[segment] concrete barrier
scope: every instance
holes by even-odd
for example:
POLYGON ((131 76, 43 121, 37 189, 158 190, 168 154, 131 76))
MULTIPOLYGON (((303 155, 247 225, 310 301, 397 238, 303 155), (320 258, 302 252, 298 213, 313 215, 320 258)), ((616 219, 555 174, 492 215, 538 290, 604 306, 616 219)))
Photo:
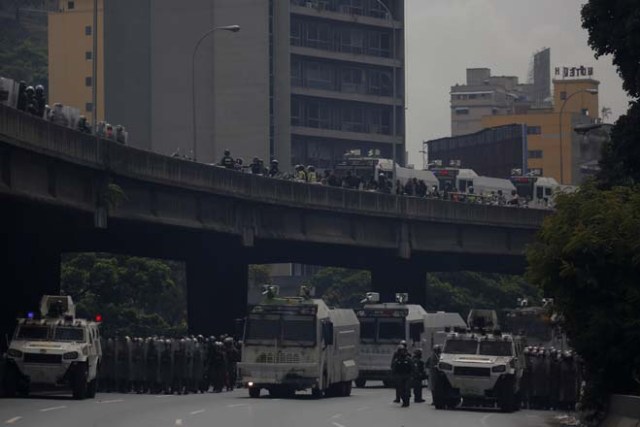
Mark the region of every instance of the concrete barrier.
POLYGON ((609 413, 601 425, 601 427, 640 427, 640 396, 614 395, 611 397, 609 413))

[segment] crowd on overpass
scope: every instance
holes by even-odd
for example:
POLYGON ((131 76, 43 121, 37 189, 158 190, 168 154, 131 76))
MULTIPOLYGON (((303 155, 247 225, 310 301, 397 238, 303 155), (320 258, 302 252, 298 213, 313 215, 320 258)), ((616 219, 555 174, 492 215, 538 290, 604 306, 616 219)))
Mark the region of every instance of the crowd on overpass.
MULTIPOLYGON (((473 187, 469 187, 464 193, 447 185, 441 190, 436 186, 430 186, 423 180, 415 178, 408 180, 404 185, 397 179, 395 183, 382 172, 376 179, 372 178, 366 179, 350 171, 346 171, 344 175, 337 174, 335 170, 326 169, 320 174, 313 165, 295 165, 293 173, 280 172, 279 163, 275 158, 267 166, 261 158, 254 157, 251 163, 247 165, 241 158, 232 158, 230 150, 225 150, 223 158, 214 165, 235 171, 273 178, 289 180, 314 185, 324 185, 333 187, 412 197, 435 199, 477 204, 522 207, 526 207, 527 203, 514 190, 508 195, 499 190, 493 192, 489 195, 479 195, 474 193, 473 187)), ((177 151, 174 157, 181 157, 177 151)))

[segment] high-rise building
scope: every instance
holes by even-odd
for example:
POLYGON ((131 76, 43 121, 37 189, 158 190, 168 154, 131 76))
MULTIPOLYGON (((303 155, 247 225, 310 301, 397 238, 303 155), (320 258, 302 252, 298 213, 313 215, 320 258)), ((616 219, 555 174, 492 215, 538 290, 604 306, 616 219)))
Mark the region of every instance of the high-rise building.
POLYGON ((266 160, 276 157, 283 166, 299 163, 330 167, 338 162, 346 152, 377 153, 384 157, 393 157, 392 147, 396 146, 396 157, 401 164, 405 155, 404 91, 404 0, 191 0, 187 2, 172 0, 110 0, 105 2, 104 23, 104 111, 108 121, 125 125, 132 145, 166 154, 179 150, 184 154, 196 153, 199 162, 217 161, 226 147, 246 161, 256 156, 266 160), (241 26, 240 32, 215 31, 203 41, 195 57, 195 80, 191 79, 194 48, 200 37, 211 29, 232 24, 241 26), (194 101, 196 124, 196 144, 194 148, 192 122, 194 101), (197 86, 195 100, 192 96, 192 80, 197 86))
MULTIPOLYGON (((94 108, 92 98, 93 87, 95 83, 93 73, 93 35, 97 31, 98 38, 98 65, 103 64, 103 51, 102 24, 103 12, 102 8, 103 0, 98 0, 98 29, 93 28, 94 22, 94 0, 57 0, 57 6, 52 7, 48 15, 49 92, 48 99, 50 103, 59 102, 79 109, 81 113, 86 116, 88 120, 93 121, 94 108)), ((102 120, 104 116, 104 91, 103 68, 99 66, 97 76, 97 86, 98 120, 102 120)))

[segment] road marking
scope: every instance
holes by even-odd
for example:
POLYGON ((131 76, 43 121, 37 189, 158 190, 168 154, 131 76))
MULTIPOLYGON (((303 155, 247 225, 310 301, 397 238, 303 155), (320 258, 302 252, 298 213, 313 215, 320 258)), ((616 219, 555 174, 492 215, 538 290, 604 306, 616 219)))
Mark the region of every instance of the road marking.
POLYGON ((247 404, 230 404, 226 406, 229 408, 234 408, 247 406, 247 404))
POLYGON ((46 408, 40 410, 40 412, 46 412, 63 409, 68 408, 65 406, 58 406, 54 407, 46 408))
POLYGON ((336 422, 332 422, 332 424, 336 427, 345 427, 345 426, 341 424, 336 422))
POLYGON ((487 423, 486 423, 488 419, 492 416, 494 415, 492 414, 488 414, 483 417, 482 417, 480 421, 483 426, 487 427, 487 423))
POLYGON ((121 399, 114 399, 112 400, 108 400, 98 401, 95 403, 103 404, 107 404, 123 402, 125 400, 121 399))
POLYGON ((21 416, 17 416, 15 417, 5 421, 5 424, 13 424, 23 418, 21 416))
POLYGON ((176 419, 175 424, 175 426, 182 426, 183 424, 183 423, 182 419, 176 419))
POLYGON ((336 414, 332 416, 331 419, 341 418, 342 416, 342 414, 336 414))
POLYGON ((356 412, 360 412, 370 409, 369 407, 360 407, 362 408, 358 408, 356 411, 356 412))
POLYGON ((193 411, 189 414, 191 415, 195 415, 200 414, 205 412, 205 410, 203 409, 199 410, 193 411))

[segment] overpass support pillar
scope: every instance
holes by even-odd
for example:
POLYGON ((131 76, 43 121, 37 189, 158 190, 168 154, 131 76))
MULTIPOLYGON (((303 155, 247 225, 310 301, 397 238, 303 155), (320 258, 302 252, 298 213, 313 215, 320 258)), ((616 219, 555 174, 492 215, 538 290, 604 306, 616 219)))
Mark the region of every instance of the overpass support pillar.
POLYGON ((218 258, 213 253, 210 258, 204 257, 198 257, 187 260, 187 300, 188 328, 190 334, 217 335, 224 333, 232 335, 235 331, 236 319, 245 317, 247 309, 248 273, 248 265, 238 261, 234 258, 218 258))
POLYGON ((28 311, 38 312, 41 295, 50 294, 58 294, 60 290, 60 261, 61 249, 55 236, 48 236, 41 234, 21 234, 0 235, 0 239, 6 242, 0 250, 0 270, 3 276, 0 287, 0 339, 0 350, 6 343, 4 337, 11 334, 17 316, 25 316, 28 311))
POLYGON ((371 269, 372 279, 372 287, 373 291, 380 293, 381 302, 391 302, 395 300, 395 293, 409 293, 409 303, 425 306, 427 295, 426 269, 421 267, 415 263, 408 260, 396 260, 391 262, 381 262, 379 266, 376 266, 371 269))

